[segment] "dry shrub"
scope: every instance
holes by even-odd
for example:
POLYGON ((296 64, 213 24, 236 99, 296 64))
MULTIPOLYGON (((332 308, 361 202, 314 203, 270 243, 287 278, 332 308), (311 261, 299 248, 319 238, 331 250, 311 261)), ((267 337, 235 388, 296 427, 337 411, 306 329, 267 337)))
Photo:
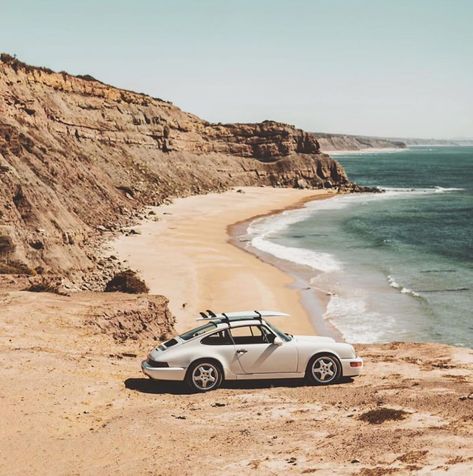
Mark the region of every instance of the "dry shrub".
POLYGON ((137 275, 137 273, 131 270, 126 270, 116 274, 107 284, 105 288, 105 292, 121 292, 134 294, 147 293, 149 292, 149 289, 145 282, 137 275))
POLYGON ((360 415, 359 419, 363 421, 367 422, 371 424, 381 424, 387 421, 396 421, 405 419, 408 414, 406 411, 382 407, 380 408, 368 411, 360 415))

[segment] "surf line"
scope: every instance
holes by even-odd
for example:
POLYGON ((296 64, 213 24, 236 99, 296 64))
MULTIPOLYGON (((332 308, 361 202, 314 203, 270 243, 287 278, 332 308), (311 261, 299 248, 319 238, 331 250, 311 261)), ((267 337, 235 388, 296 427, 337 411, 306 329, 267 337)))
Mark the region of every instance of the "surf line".
POLYGON ((470 288, 464 287, 460 288, 447 289, 429 290, 419 290, 416 292, 421 293, 427 293, 446 292, 455 292, 466 291, 470 290, 470 288))

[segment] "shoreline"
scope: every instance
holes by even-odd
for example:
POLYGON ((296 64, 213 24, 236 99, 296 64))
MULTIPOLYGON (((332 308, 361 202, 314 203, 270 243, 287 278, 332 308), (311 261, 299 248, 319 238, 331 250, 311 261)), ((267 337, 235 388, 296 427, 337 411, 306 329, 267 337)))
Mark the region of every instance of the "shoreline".
POLYGON ((409 145, 408 147, 390 148, 366 148, 355 150, 323 150, 322 152, 327 154, 330 156, 346 155, 367 154, 393 153, 403 152, 409 149, 409 145))
POLYGON ((225 311, 251 309, 267 309, 285 311, 292 317, 278 319, 277 325, 294 334, 313 334, 316 329, 321 330, 323 306, 315 302, 308 303, 300 293, 294 275, 231 243, 230 228, 239 224, 294 208, 300 208, 305 202, 333 196, 335 192, 328 190, 311 190, 281 189, 269 187, 242 187, 240 194, 235 188, 223 193, 214 193, 177 199, 170 205, 150 208, 152 216, 132 228, 136 233, 118 237, 111 242, 109 252, 127 261, 128 266, 138 272, 149 286, 151 294, 161 294, 169 299, 169 308, 176 317, 176 331, 181 332, 196 325, 195 318, 201 310, 225 311))
POLYGON ((303 208, 305 204, 313 201, 333 199, 338 194, 333 195, 306 199, 299 202, 282 210, 276 210, 238 222, 228 226, 229 242, 234 246, 246 252, 260 260, 282 271, 291 277, 294 280, 291 286, 299 295, 300 301, 307 313, 317 335, 323 335, 331 337, 338 341, 346 341, 340 330, 330 321, 324 318, 324 317, 331 294, 327 291, 313 286, 309 280, 321 272, 308 267, 296 264, 276 257, 252 246, 247 238, 249 226, 254 222, 262 218, 277 215, 285 211, 290 210, 303 208))

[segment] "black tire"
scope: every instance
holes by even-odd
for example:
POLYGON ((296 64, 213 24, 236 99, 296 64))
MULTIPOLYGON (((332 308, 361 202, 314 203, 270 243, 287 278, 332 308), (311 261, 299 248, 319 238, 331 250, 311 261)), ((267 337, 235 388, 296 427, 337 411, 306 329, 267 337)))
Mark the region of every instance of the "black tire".
POLYGON ((187 387, 193 392, 207 392, 219 388, 223 381, 223 371, 219 363, 211 359, 202 359, 191 364, 187 372, 185 380, 187 387))
POLYGON ((307 366, 306 373, 306 378, 309 383, 313 385, 328 385, 336 383, 340 380, 342 372, 342 367, 340 361, 335 355, 328 353, 324 353, 315 355, 311 358, 307 366))

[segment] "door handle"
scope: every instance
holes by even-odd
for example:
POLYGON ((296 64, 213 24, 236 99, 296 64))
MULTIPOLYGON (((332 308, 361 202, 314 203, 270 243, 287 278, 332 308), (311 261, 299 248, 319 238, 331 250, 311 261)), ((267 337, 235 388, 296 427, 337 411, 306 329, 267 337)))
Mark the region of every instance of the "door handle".
POLYGON ((237 354, 243 354, 248 352, 248 350, 246 349, 239 349, 235 352, 237 352, 237 354))

